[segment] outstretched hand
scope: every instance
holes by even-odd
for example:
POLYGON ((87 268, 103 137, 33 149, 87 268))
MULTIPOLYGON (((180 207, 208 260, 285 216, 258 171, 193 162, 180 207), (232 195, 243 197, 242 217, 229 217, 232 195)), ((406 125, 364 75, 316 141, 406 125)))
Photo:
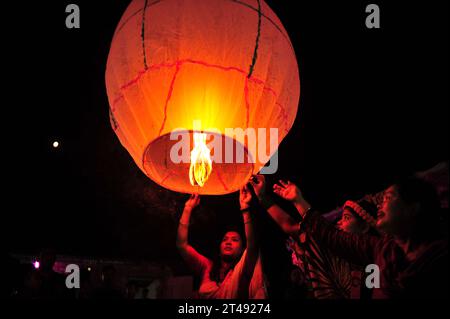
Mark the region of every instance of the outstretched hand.
POLYGON ((303 198, 302 194, 300 190, 295 184, 290 182, 290 181, 285 182, 281 180, 280 179, 279 184, 274 184, 273 187, 273 192, 282 198, 288 201, 290 201, 296 203, 300 202, 303 198))
POLYGON ((251 184, 255 193, 259 200, 262 200, 264 197, 266 193, 265 194, 266 183, 264 175, 254 175, 250 180, 250 184, 251 184))
POLYGON ((192 194, 187 201, 186 200, 185 207, 188 208, 193 209, 199 205, 200 201, 200 195, 198 194, 192 194))
POLYGON ((251 200, 252 200, 252 195, 249 188, 248 187, 246 183, 240 190, 239 200, 240 202, 240 209, 243 210, 249 208, 251 200))

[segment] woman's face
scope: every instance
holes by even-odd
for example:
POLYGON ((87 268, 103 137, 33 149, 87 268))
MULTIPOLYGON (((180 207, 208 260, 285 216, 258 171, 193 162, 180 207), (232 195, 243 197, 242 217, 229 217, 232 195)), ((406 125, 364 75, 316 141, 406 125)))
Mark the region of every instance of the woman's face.
POLYGON ((222 257, 231 258, 231 259, 235 259, 240 257, 243 251, 241 236, 240 237, 239 233, 232 231, 225 233, 220 246, 220 253, 222 257))
POLYGON ((341 218, 337 224, 337 226, 340 230, 351 233, 360 234, 358 233, 363 233, 368 230, 368 228, 366 224, 362 221, 357 219, 357 218, 348 208, 344 208, 344 210, 341 218))

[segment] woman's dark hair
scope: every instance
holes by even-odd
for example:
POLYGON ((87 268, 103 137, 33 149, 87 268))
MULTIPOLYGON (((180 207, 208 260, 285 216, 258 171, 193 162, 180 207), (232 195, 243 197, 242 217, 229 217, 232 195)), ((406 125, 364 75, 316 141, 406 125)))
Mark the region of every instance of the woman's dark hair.
MULTIPOLYGON (((216 253, 213 259, 213 263, 210 274, 210 279, 217 282, 217 283, 221 282, 220 280, 220 276, 221 258, 220 253, 216 253)), ((222 234, 224 235, 220 238, 220 242, 221 244, 222 240, 226 233, 231 232, 235 232, 239 234, 240 235, 243 251, 245 250, 246 244, 246 240, 245 236, 243 236, 241 230, 235 227, 230 227, 222 234)), ((240 258, 236 258, 231 265, 230 270, 234 269, 234 268, 238 262, 239 262, 240 258)))
POLYGON ((440 214, 440 203, 438 195, 434 187, 424 180, 414 177, 407 177, 397 181, 394 185, 401 199, 408 204, 419 204, 419 210, 415 224, 414 237, 421 240, 427 240, 436 239, 441 236, 440 231, 441 222, 442 222, 440 214))

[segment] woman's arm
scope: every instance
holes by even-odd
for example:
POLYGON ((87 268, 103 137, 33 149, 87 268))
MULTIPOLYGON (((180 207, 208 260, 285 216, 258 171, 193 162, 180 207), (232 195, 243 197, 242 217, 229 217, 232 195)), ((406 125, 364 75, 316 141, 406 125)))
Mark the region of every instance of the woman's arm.
MULTIPOLYGON (((300 227, 298 222, 297 222, 287 213, 281 208, 278 205, 270 203, 272 204, 266 205, 263 204, 263 208, 265 206, 266 210, 272 218, 280 227, 287 235, 295 237, 299 235, 299 231, 300 227)), ((261 203, 267 203, 270 201, 266 200, 261 203)))
POLYGON ((281 208, 272 201, 266 194, 265 187, 259 187, 254 187, 255 193, 262 207, 268 212, 271 217, 287 235, 292 236, 298 236, 299 228, 299 223, 295 221, 292 217, 281 208))
POLYGON ((190 217, 193 209, 199 205, 200 199, 199 194, 193 194, 188 200, 185 205, 179 224, 178 228, 176 245, 181 255, 186 262, 194 271, 197 275, 201 275, 210 262, 208 259, 196 251, 188 242, 188 236, 190 217))
POLYGON ((255 233, 253 216, 251 215, 250 204, 252 197, 251 193, 246 184, 240 191, 240 207, 243 217, 245 232, 247 243, 247 251, 245 257, 243 268, 243 275, 247 278, 249 283, 253 273, 257 260, 259 252, 259 248, 255 233))

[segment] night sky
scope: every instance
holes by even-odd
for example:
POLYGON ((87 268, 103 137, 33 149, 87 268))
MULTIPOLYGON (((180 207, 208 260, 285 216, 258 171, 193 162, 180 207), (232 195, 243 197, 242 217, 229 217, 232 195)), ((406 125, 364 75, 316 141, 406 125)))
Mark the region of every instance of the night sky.
MULTIPOLYGON (((175 230, 186 196, 169 191, 152 182, 136 166, 110 127, 104 75, 109 47, 116 26, 129 0, 76 1, 22 1, 13 8, 2 5, 7 25, 3 41, 3 85, 2 112, 4 190, 2 211, 6 250, 15 253, 35 253, 44 247, 53 247, 61 254, 161 261, 177 266, 181 262, 175 247, 175 230), (70 3, 79 4, 81 12, 81 29, 65 29, 65 6, 70 3), (60 147, 52 148, 53 141, 59 141, 60 147)), ((301 95, 298 115, 292 130, 279 148, 279 172, 268 179, 288 178, 298 183, 314 206, 325 212, 333 209, 347 199, 382 190, 397 176, 428 168, 443 160, 448 160, 448 90, 449 86, 448 3, 444 1, 414 3, 409 1, 376 1, 381 10, 381 30, 367 29, 365 25, 365 6, 372 2, 338 1, 279 1, 267 1, 289 33, 297 55, 300 71, 301 95)), ((216 243, 226 225, 240 222, 237 193, 224 196, 203 197, 201 209, 193 215, 192 243, 207 255, 217 251, 216 243)), ((267 219, 263 236, 274 245, 273 250, 282 250, 284 238, 274 224, 267 219)))

